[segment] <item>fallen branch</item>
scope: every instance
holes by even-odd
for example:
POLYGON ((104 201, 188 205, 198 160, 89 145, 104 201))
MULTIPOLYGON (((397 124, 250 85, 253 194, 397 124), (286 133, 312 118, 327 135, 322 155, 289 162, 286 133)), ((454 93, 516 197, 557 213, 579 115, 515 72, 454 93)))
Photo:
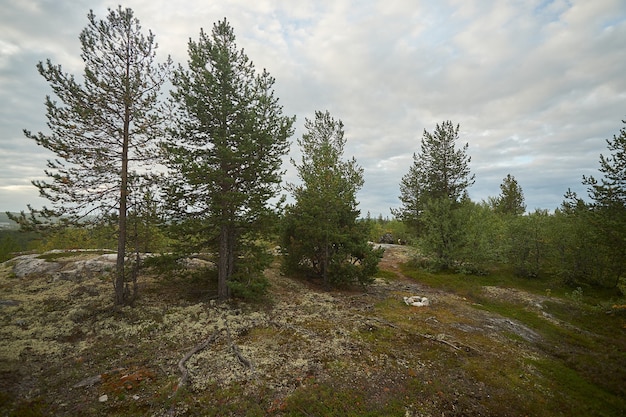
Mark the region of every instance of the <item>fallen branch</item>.
POLYGON ((226 323, 226 332, 228 340, 228 343, 240 362, 245 366, 250 369, 255 377, 257 377, 256 371, 254 366, 251 361, 244 357, 236 344, 232 340, 227 320, 226 323))
POLYGON ((178 369, 181 371, 182 375, 176 387, 176 392, 187 383, 188 376, 189 371, 184 366, 187 361, 195 354, 200 351, 204 349, 210 344, 218 338, 219 332, 217 329, 211 336, 188 352, 178 363, 178 369))
POLYGON ((424 338, 442 343, 453 348, 453 349, 458 350, 474 351, 480 353, 480 350, 472 346, 465 344, 456 342, 460 345, 467 349, 462 349, 462 348, 449 341, 445 340, 445 334, 440 334, 436 336, 425 334, 418 334, 417 335, 424 338))
POLYGON ((71 387, 74 388, 89 387, 102 382, 103 375, 107 375, 120 372, 124 370, 124 368, 116 368, 114 369, 108 370, 101 374, 100 374, 86 378, 75 384, 71 387))

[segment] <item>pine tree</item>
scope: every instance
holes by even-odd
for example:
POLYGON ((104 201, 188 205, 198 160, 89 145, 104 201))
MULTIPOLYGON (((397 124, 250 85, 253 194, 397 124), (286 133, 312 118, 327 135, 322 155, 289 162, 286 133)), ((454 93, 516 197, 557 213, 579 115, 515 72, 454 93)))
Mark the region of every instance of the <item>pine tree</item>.
POLYGON ((50 181, 33 181, 41 196, 49 200, 52 205, 39 210, 30 209, 30 218, 22 213, 18 220, 26 226, 37 227, 49 226, 55 223, 84 225, 88 220, 98 221, 107 217, 117 219, 118 242, 116 276, 114 283, 116 305, 129 304, 132 299, 125 269, 127 233, 128 196, 145 185, 149 166, 154 162, 153 144, 163 131, 163 120, 158 107, 160 89, 168 78, 169 60, 162 64, 156 64, 156 46, 154 34, 143 35, 139 21, 131 9, 109 9, 107 19, 98 21, 92 10, 88 15, 89 25, 80 33, 81 57, 85 64, 82 83, 49 60, 37 65, 39 72, 49 83, 60 102, 48 96, 45 101, 50 134, 23 131, 27 137, 56 154, 56 159, 48 161, 48 168, 45 172, 50 181))
POLYGON ((296 167, 301 184, 288 186, 296 202, 287 208, 283 237, 283 246, 286 250, 284 265, 289 272, 300 270, 321 278, 325 286, 355 283, 369 284, 377 270, 377 265, 382 253, 381 249, 376 251, 368 244, 368 222, 356 222, 360 212, 357 208, 356 194, 363 184, 363 168, 358 166, 354 158, 347 161, 342 160, 346 141, 342 122, 331 117, 329 112, 316 111, 314 120, 305 120, 306 132, 298 142, 302 152, 301 164, 291 161, 296 167))
POLYGON ((607 279, 617 286, 624 274, 626 268, 624 262, 626 255, 626 127, 621 127, 619 136, 614 135, 612 140, 606 140, 611 156, 600 155, 600 166, 599 171, 604 175, 599 181, 592 176, 583 178, 583 184, 588 186, 588 192, 593 202, 589 205, 592 215, 592 224, 601 238, 599 245, 605 249, 608 269, 608 273, 612 276, 607 279))
POLYGON ((189 250, 209 249, 218 253, 218 298, 224 300, 230 297, 232 286, 245 286, 242 282, 260 274, 263 264, 254 261, 261 253, 255 245, 255 235, 266 224, 265 220, 269 214, 268 200, 278 194, 281 177, 281 158, 288 152, 289 144, 287 140, 293 133, 294 118, 284 116, 272 89, 275 80, 265 70, 259 74, 243 51, 236 48, 234 31, 225 19, 214 25, 210 35, 201 30, 198 42, 190 40, 188 46, 189 53, 188 68, 179 67, 174 74, 172 96, 178 110, 177 121, 172 131, 174 141, 164 145, 172 178, 168 195, 171 210, 180 221, 193 225, 185 239, 197 245, 189 250))
POLYGON ((515 215, 515 216, 524 214, 526 210, 526 206, 524 202, 524 195, 521 187, 513 176, 508 173, 500 186, 501 192, 499 196, 492 202, 495 212, 502 214, 515 215))
MULTIPOLYGON (((609 156, 600 155, 600 166, 599 170, 603 175, 599 182, 593 176, 587 177, 583 177, 583 184, 589 186, 588 190, 590 197, 594 200, 596 207, 604 207, 617 206, 620 208, 626 208, 626 127, 621 127, 619 136, 614 135, 612 140, 606 140, 608 148, 612 154, 609 156)), ((626 120, 621 122, 626 124, 626 120)))
POLYGON ((460 216, 462 205, 469 200, 467 190, 474 182, 474 175, 470 174, 469 163, 472 159, 467 155, 468 143, 458 150, 455 143, 459 138, 459 124, 455 127, 451 121, 445 121, 441 125, 437 124, 434 133, 424 130, 420 153, 413 155, 414 162, 409 171, 402 179, 400 186, 402 207, 391 212, 414 229, 424 250, 432 252, 440 266, 445 268, 449 267, 457 250, 462 244, 465 231, 458 228, 463 225, 460 216))
POLYGON ((468 146, 467 142, 461 149, 455 149, 456 142, 459 138, 459 124, 455 127, 451 121, 444 121, 441 125, 437 124, 433 133, 424 130, 420 152, 413 155, 414 162, 409 171, 402 179, 400 186, 401 193, 400 198, 403 204, 401 208, 393 211, 395 216, 412 225, 419 230, 420 226, 420 217, 428 200, 436 200, 444 197, 453 203, 459 203, 466 195, 467 190, 474 182, 474 174, 470 175, 469 164, 472 158, 467 155, 468 146))

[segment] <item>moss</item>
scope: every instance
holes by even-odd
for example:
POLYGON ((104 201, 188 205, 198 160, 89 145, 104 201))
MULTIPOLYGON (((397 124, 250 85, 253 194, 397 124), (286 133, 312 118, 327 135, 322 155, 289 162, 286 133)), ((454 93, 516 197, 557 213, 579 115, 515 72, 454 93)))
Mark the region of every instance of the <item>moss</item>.
POLYGON ((380 269, 375 276, 376 278, 380 278, 386 280, 396 280, 398 279, 398 275, 397 273, 393 271, 380 269))
POLYGON ((316 415, 317 416, 379 416, 404 415, 405 409, 401 401, 391 400, 381 403, 368 396, 366 392, 355 387, 349 388, 345 382, 340 385, 336 382, 332 384, 314 379, 310 379, 290 396, 284 400, 281 411, 282 415, 295 417, 316 415))
POLYGON ((545 359, 528 361, 540 371, 542 384, 548 387, 553 395, 550 402, 545 405, 551 410, 566 415, 623 416, 626 412, 626 398, 610 393, 591 383, 579 373, 559 361, 545 359))

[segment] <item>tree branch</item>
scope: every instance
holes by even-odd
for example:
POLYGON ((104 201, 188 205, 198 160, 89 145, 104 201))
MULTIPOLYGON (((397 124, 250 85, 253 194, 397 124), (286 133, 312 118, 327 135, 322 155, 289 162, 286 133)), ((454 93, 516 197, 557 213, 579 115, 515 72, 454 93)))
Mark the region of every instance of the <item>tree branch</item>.
POLYGON ((212 335, 201 343, 196 346, 192 349, 180 360, 178 364, 178 368, 182 374, 176 387, 175 391, 178 392, 178 390, 186 384, 188 377, 188 370, 184 366, 187 361, 195 354, 200 351, 204 349, 210 344, 216 340, 219 334, 217 329, 212 335))

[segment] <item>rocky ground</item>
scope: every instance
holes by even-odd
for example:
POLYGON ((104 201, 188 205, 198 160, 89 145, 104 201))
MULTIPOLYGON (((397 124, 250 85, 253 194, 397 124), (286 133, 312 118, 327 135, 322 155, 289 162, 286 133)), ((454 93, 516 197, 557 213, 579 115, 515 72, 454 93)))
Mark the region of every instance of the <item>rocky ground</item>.
MULTIPOLYGON (((579 407, 579 398, 568 398, 561 390, 561 369, 552 362, 561 350, 553 346, 557 337, 587 337, 594 346, 604 344, 604 336, 575 326, 558 314, 567 300, 494 286, 482 286, 479 300, 495 300, 499 306, 513 306, 518 315, 503 314, 459 293, 434 289, 404 275, 401 267, 412 255, 410 247, 387 244, 380 277, 367 289, 325 292, 314 283, 284 277, 276 266, 266 272, 272 286, 266 299, 253 303, 234 301, 223 305, 208 300, 198 283, 147 276, 141 277, 141 296, 135 307, 112 308, 111 255, 93 252, 49 256, 39 262, 36 256, 5 262, 0 269, 0 414, 5 415, 155 415, 318 415, 485 416, 568 415, 579 407), (427 297, 428 307, 407 306, 404 297, 427 297)), ((602 416, 624 411, 618 392, 600 399, 607 404, 602 416)), ((563 342, 571 349, 588 349, 586 342, 567 341, 563 342)), ((601 356, 610 368, 625 362, 613 362, 618 355, 601 356)), ((624 341, 624 333, 616 335, 618 350, 624 341)), ((611 378, 624 380, 623 372, 611 378)))

